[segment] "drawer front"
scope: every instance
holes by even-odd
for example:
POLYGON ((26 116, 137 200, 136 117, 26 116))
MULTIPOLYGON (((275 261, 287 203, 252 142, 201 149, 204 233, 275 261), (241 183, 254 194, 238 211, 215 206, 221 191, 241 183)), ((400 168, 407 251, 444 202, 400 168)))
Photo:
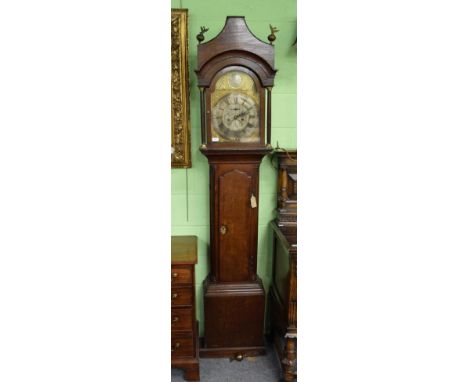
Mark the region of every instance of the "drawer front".
POLYGON ((187 337, 171 337, 171 357, 189 357, 194 356, 194 343, 191 335, 187 337))
POLYGON ((192 315, 192 308, 173 308, 171 311, 171 331, 193 331, 192 322, 193 324, 192 315))
POLYGON ((193 303, 192 292, 192 288, 180 288, 175 287, 171 288, 171 306, 190 305, 190 307, 193 303))
POLYGON ((172 285, 183 284, 192 284, 193 279, 192 278, 192 267, 188 266, 185 267, 181 266, 172 266, 171 269, 171 283, 172 285))

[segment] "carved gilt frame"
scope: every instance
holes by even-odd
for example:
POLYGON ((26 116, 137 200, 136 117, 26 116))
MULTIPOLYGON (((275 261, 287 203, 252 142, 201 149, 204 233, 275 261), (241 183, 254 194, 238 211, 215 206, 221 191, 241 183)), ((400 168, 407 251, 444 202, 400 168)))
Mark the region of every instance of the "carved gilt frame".
POLYGON ((191 167, 190 134, 190 114, 188 64, 188 39, 187 35, 188 19, 188 9, 171 9, 171 145, 172 149, 171 160, 171 168, 186 168, 191 167))

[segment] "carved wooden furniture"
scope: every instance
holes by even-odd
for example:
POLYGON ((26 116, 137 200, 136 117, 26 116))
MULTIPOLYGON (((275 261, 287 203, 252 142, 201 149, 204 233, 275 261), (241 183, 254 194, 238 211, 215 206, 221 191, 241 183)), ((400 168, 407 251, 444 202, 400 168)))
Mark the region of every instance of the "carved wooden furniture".
POLYGON ((273 335, 275 347, 282 364, 284 377, 284 381, 293 381, 295 374, 296 352, 297 318, 297 288, 296 284, 297 270, 297 247, 295 234, 285 234, 275 222, 271 222, 270 226, 272 227, 274 235, 274 244, 272 282, 269 295, 270 303, 270 310, 271 330, 273 335))
POLYGON ((259 168, 262 158, 272 150, 270 143, 271 105, 271 90, 276 71, 274 67, 274 47, 256 38, 249 30, 243 17, 227 17, 226 23, 220 34, 208 42, 198 45, 198 67, 196 71, 200 90, 202 145, 200 150, 208 159, 210 167, 210 273, 204 282, 205 338, 204 346, 200 350, 200 357, 234 357, 239 360, 246 356, 264 354, 264 324, 265 294, 262 281, 257 274, 259 168))
POLYGON ((297 152, 290 150, 286 152, 274 152, 278 159, 278 200, 277 219, 270 223, 274 236, 272 281, 269 294, 271 331, 276 349, 282 364, 284 381, 292 381, 296 378, 297 318, 297 204, 297 152))
POLYGON ((184 369, 185 371, 185 379, 188 381, 199 381, 199 359, 198 336, 198 325, 196 318, 195 277, 194 268, 197 261, 197 236, 171 236, 171 366, 184 369))
POLYGON ((171 12, 171 145, 172 149, 171 164, 172 168, 184 168, 191 167, 190 142, 190 114, 189 91, 188 52, 188 40, 187 36, 188 22, 188 13, 187 9, 172 9, 171 12))
POLYGON ((291 150, 287 150, 275 151, 274 155, 277 157, 278 165, 278 182, 277 205, 277 222, 284 232, 295 232, 297 224, 297 151, 293 149, 291 150))

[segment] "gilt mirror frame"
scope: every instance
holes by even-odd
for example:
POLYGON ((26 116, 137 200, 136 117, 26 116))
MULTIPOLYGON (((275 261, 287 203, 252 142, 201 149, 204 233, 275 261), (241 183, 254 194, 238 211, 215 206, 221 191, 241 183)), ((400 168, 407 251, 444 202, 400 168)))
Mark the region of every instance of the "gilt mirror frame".
POLYGON ((188 64, 188 9, 171 9, 171 146, 172 150, 171 159, 171 168, 186 168, 191 167, 190 134, 190 116, 188 64))

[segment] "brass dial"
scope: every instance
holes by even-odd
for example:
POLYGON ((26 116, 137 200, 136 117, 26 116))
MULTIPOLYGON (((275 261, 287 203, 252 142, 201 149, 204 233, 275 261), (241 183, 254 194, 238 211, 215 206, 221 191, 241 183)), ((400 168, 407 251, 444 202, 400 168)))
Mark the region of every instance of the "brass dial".
POLYGON ((217 133, 225 139, 239 141, 245 141, 258 133, 259 123, 257 108, 254 100, 246 94, 235 92, 226 95, 220 99, 213 109, 213 126, 217 133))
POLYGON ((224 142, 228 141, 239 142, 258 142, 260 138, 259 97, 253 79, 247 74, 237 70, 233 70, 221 76, 216 83, 215 89, 212 95, 211 112, 212 142, 224 142))

